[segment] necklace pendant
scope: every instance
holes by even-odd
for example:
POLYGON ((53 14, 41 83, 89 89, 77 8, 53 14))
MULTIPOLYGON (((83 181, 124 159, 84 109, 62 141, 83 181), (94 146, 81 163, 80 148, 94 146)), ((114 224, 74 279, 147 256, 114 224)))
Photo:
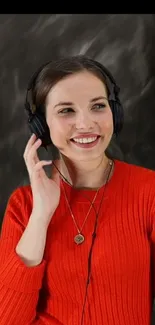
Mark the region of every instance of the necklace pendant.
POLYGON ((74 239, 75 243, 78 245, 83 243, 85 238, 84 237, 82 234, 79 234, 75 236, 74 239))

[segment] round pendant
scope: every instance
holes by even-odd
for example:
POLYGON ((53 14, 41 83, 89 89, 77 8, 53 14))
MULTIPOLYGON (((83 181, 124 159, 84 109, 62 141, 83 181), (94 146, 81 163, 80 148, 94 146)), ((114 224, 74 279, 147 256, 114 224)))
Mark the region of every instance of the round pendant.
POLYGON ((80 234, 79 234, 75 236, 74 239, 75 243, 79 245, 80 244, 84 242, 84 236, 80 234))

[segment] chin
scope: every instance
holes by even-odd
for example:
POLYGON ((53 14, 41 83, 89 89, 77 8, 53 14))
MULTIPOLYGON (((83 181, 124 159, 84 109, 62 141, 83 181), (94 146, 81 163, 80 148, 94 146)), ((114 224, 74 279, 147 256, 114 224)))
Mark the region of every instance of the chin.
POLYGON ((90 152, 90 151, 86 153, 81 151, 79 154, 79 152, 77 153, 70 151, 69 151, 65 153, 64 151, 63 155, 67 157, 69 160, 79 162, 83 161, 84 162, 89 162, 97 160, 102 159, 104 154, 104 150, 102 147, 102 150, 98 150, 95 152, 90 152))

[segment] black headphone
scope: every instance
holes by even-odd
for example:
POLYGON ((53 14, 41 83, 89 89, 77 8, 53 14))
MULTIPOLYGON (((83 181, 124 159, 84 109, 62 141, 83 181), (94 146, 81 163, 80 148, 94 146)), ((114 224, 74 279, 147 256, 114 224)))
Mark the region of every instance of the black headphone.
MULTIPOLYGON (((45 116, 41 111, 35 104, 32 99, 32 92, 37 78, 44 67, 50 63, 50 61, 40 67, 34 74, 30 80, 27 90, 25 102, 25 108, 28 115, 28 124, 30 131, 36 135, 36 136, 42 140, 41 146, 45 147, 45 150, 48 145, 52 144, 49 128, 46 121, 45 116)), ((114 133, 117 137, 122 129, 124 121, 124 112, 119 97, 118 97, 120 89, 117 85, 113 77, 109 71, 100 63, 96 61, 89 59, 91 61, 97 66, 104 78, 109 92, 109 96, 108 100, 110 105, 113 117, 114 133)))

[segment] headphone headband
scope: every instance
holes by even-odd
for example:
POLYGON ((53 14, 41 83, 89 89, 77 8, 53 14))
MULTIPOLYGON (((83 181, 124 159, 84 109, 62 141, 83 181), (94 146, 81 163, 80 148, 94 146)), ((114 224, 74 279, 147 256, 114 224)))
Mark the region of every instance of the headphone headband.
MULTIPOLYGON (((94 61, 96 66, 99 70, 105 79, 106 84, 109 91, 109 100, 118 101, 119 101, 118 95, 120 91, 120 89, 116 83, 113 76, 107 68, 97 61, 90 59, 89 60, 94 64, 94 61)), ((30 116, 30 114, 35 112, 36 108, 35 104, 33 103, 32 96, 32 90, 39 75, 43 68, 47 66, 51 61, 48 61, 48 62, 42 65, 41 66, 32 76, 29 82, 27 89, 25 103, 25 108, 28 112, 30 116), (30 104, 31 102, 31 106, 30 104)))
POLYGON ((117 100, 117 101, 119 100, 118 97, 120 91, 120 87, 117 85, 115 80, 114 79, 114 78, 110 72, 107 68, 97 61, 95 61, 96 66, 98 67, 104 77, 105 77, 106 81, 107 87, 110 93, 110 97, 109 100, 117 100))

